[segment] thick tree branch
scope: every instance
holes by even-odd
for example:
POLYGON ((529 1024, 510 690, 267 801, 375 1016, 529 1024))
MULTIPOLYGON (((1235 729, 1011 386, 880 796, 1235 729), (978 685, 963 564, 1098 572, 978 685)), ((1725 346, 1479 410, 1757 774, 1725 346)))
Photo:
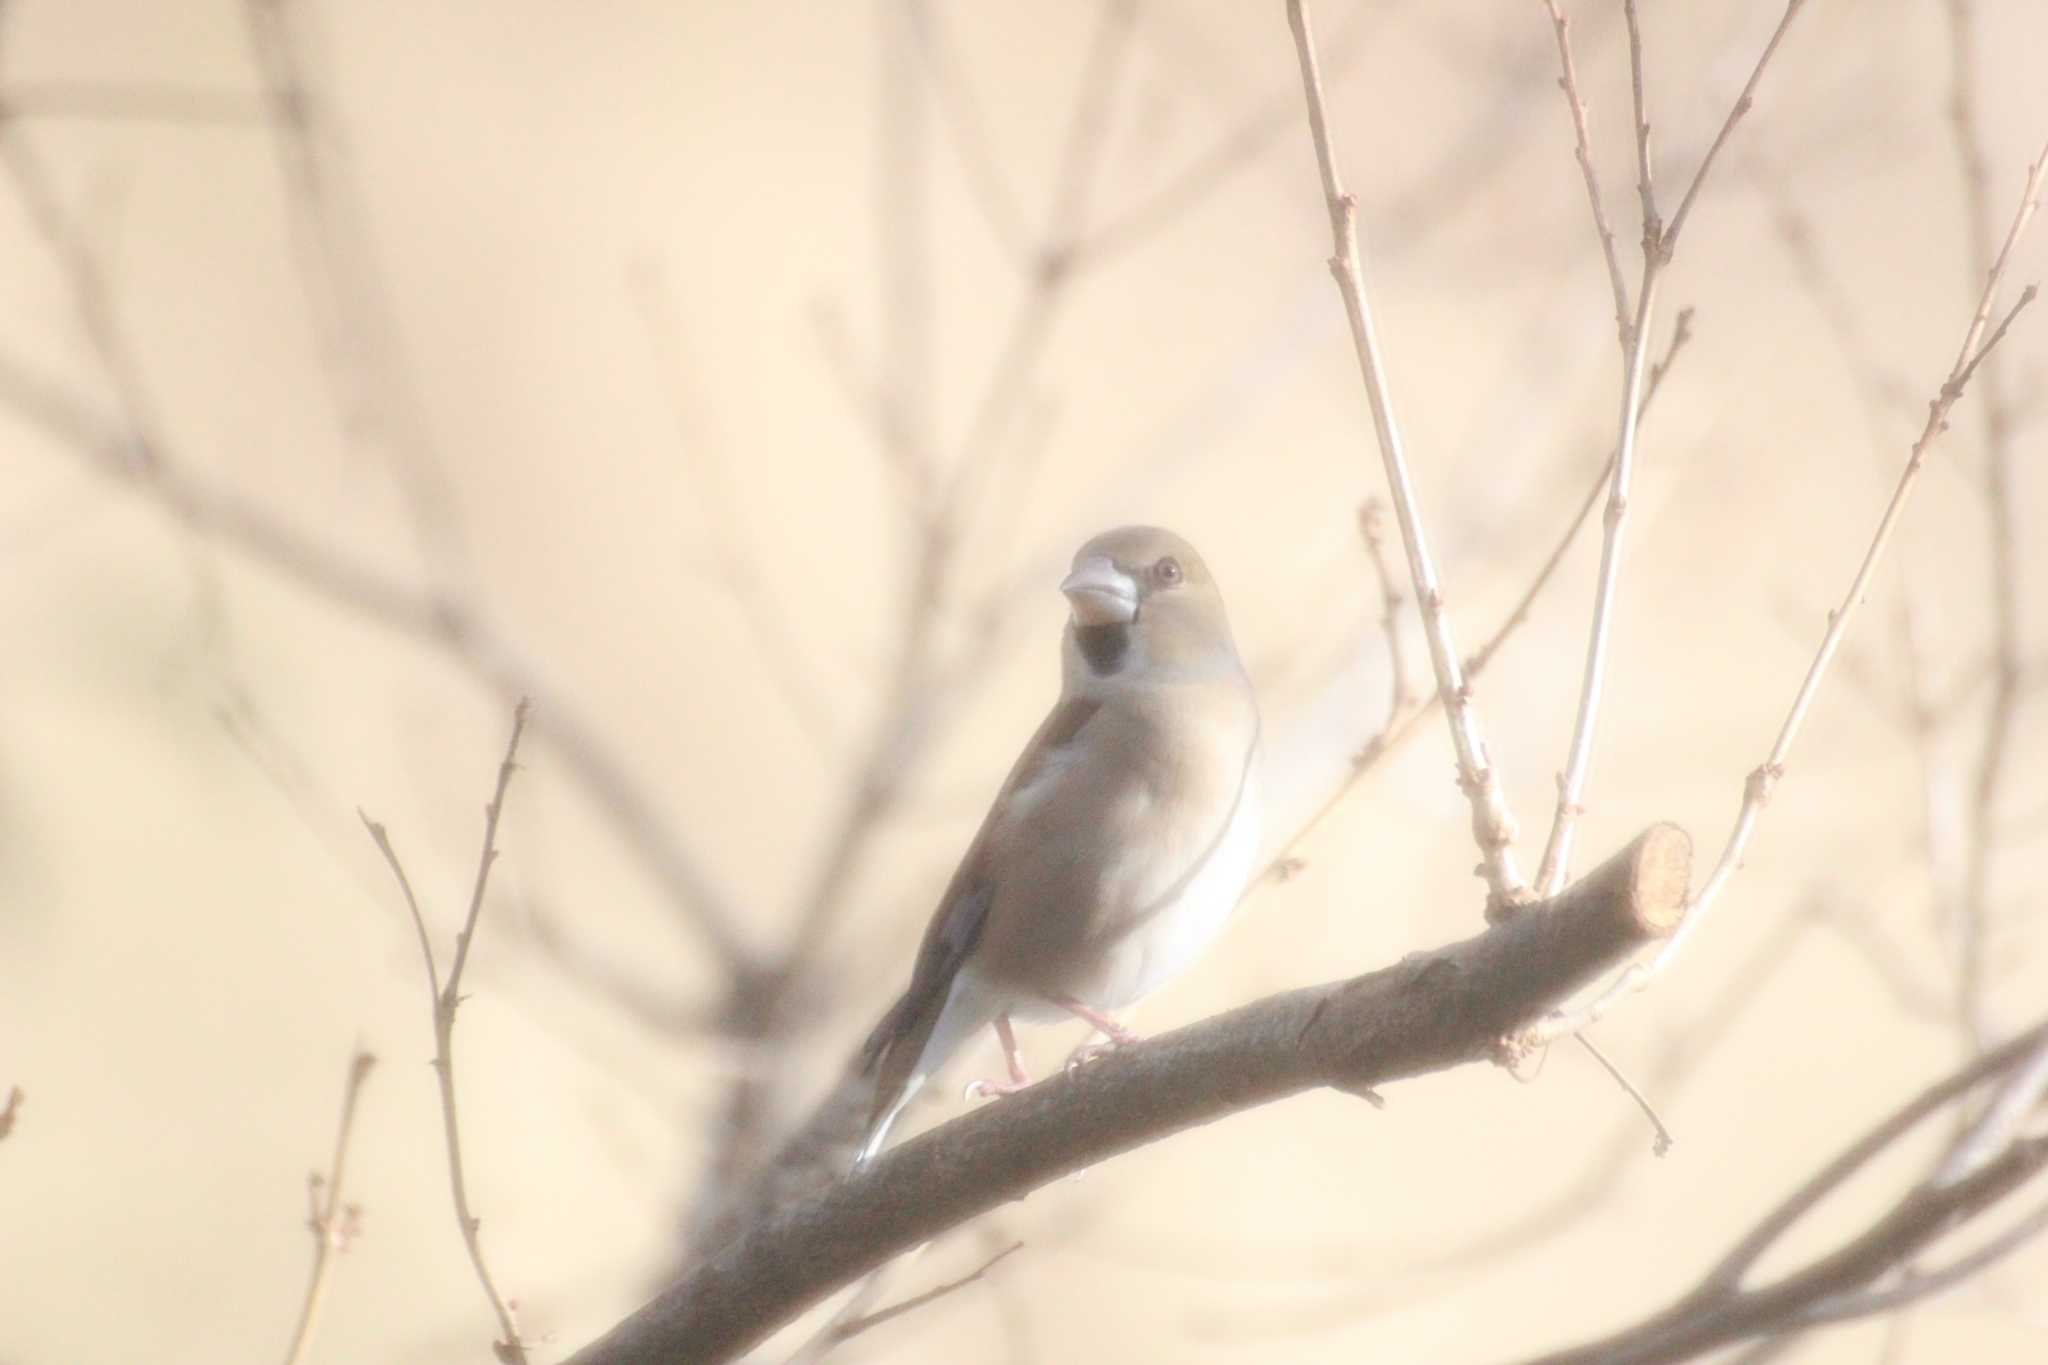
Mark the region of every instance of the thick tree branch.
POLYGON ((868 1171, 757 1221, 672 1287, 574 1358, 575 1365, 684 1360, 706 1365, 749 1349, 813 1303, 910 1247, 1076 1170, 1201 1123, 1324 1085, 1354 1092, 1497 1055, 1499 1044, 1576 986, 1675 926, 1685 899, 1692 845, 1682 829, 1655 825, 1577 886, 1473 938, 1355 979, 1283 993, 1131 1047, 957 1119, 886 1154, 868 1171))

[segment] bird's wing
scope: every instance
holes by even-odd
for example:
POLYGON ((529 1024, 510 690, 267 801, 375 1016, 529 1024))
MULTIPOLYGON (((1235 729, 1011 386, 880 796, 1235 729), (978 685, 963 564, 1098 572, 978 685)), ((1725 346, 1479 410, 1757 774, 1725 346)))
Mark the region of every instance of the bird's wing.
POLYGON ((877 1073, 876 1101, 871 1124, 889 1112, 904 1090, 943 1008, 960 967, 979 941, 995 891, 999 848, 1010 814, 1011 796, 1047 770, 1102 708, 1099 700, 1065 697, 1051 711, 1009 774, 944 893, 924 935, 909 986, 869 1036, 862 1053, 862 1070, 877 1073))

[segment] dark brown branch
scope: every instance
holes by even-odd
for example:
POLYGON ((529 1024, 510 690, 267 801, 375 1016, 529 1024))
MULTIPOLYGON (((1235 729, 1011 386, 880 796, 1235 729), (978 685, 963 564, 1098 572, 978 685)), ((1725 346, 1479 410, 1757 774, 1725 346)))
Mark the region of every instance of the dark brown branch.
POLYGON ((868 1171, 764 1217, 573 1360, 580 1365, 680 1359, 707 1365, 746 1350, 822 1297, 910 1247, 1074 1171, 1194 1126, 1306 1090, 1326 1086, 1357 1093, 1394 1081, 1496 1056, 1499 1044, 1576 987, 1677 925, 1689 873, 1691 840, 1675 826, 1658 824, 1565 894, 1474 937, 1359 978, 1283 993, 1131 1047, 962 1117, 887 1153, 868 1171))
MULTIPOLYGON (((1878 1280, 1904 1266, 1947 1233, 2001 1202, 2048 1166, 2048 1137, 2016 1138, 1969 1171, 1944 1180, 1941 1173, 1914 1186, 1861 1233, 1768 1284, 1748 1290, 1741 1287, 1746 1275, 1808 1212, 1922 1122, 2032 1058, 2048 1038, 2046 1021, 1929 1087, 1864 1135, 1767 1215, 1687 1293, 1668 1308, 1610 1337, 1539 1358, 1530 1365, 1637 1365, 1683 1360, 1759 1335, 1854 1316, 1853 1305, 1873 1313, 1893 1306, 1893 1291, 1876 1288, 1878 1280)), ((1930 1274, 1952 1283, 1956 1266, 1980 1269, 1997 1258, 1973 1252, 1930 1274)), ((2032 1230, 2033 1214, 2015 1226, 2032 1230)))

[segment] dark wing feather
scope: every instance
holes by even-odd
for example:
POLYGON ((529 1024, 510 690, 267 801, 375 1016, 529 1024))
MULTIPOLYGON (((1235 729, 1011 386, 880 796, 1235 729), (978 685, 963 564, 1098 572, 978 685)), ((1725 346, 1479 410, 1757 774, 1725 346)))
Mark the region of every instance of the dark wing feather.
POLYGON ((979 940, 997 889, 991 835, 1011 794, 1030 782, 1057 751, 1073 740, 1100 708, 1098 700, 1064 699, 1049 714, 1009 774, 942 897, 923 938, 908 987, 871 1033, 860 1057, 863 1072, 877 1074, 875 1105, 869 1126, 888 1112, 902 1093, 946 1002, 955 977, 979 940))

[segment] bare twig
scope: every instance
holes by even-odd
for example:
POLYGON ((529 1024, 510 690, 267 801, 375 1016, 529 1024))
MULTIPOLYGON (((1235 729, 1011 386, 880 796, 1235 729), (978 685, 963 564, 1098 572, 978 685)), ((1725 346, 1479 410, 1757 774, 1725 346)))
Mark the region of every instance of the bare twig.
MULTIPOLYGON (((1336 787, 1286 841, 1253 886, 1285 880, 1301 868, 1297 851, 1380 761, 1419 733, 1419 721, 1441 703, 1441 693, 1433 692, 1416 707, 1411 693, 1409 710, 1390 716, 1387 724, 1365 741, 1336 787)), ((1613 461, 1611 455, 1533 580, 1512 609, 1464 665, 1467 685, 1478 679, 1507 640, 1527 620, 1534 605, 1586 523, 1602 489, 1606 488, 1613 461)), ((1674 360, 1690 337, 1691 308, 1681 310, 1665 357, 1653 367, 1645 390, 1643 410, 1646 414, 1674 360)))
POLYGON ((302 1365, 308 1356, 331 1278, 330 1273, 334 1255, 345 1250, 359 1229, 360 1213, 356 1205, 341 1203, 346 1162, 360 1090, 376 1060, 372 1054, 359 1048, 350 1059, 332 1159, 324 1176, 316 1171, 309 1177, 309 1225, 314 1241, 314 1256, 305 1297, 286 1358, 287 1365, 302 1365))
POLYGON ((18 1085, 13 1085, 9 1088, 4 1104, 0 1104, 0 1140, 3 1140, 11 1134, 17 1122, 25 1097, 23 1089, 18 1085))
POLYGON ((1489 891, 1488 915, 1498 917, 1531 897, 1514 858, 1515 825, 1502 785, 1487 752, 1445 608, 1444 596, 1421 519, 1387 386, 1363 281, 1356 204, 1341 183, 1330 139, 1320 71, 1306 0, 1289 0, 1288 13, 1295 38, 1311 129, 1336 248, 1329 264, 1345 306, 1413 579, 1437 683, 1457 757, 1460 786, 1471 806, 1472 825, 1489 891))
MULTIPOLYGON (((1523 594, 1500 627, 1466 663, 1467 677, 1477 677, 1515 628, 1526 620, 1531 607, 1553 576, 1598 504, 1600 493, 1609 487, 1616 457, 1612 451, 1585 494, 1574 517, 1523 594)), ((1693 308, 1680 308, 1671 339, 1663 358, 1651 367, 1637 419, 1647 414, 1669 369, 1692 335, 1693 308)))
MULTIPOLYGON (((1584 800, 1610 648, 1645 381, 1644 370, 1655 297, 1684 222, 1722 145, 1753 101, 1755 89, 1803 0, 1791 0, 1686 192, 1668 230, 1659 217, 1654 190, 1649 121, 1644 91, 1643 50, 1635 0, 1625 0, 1642 220, 1642 267, 1633 322, 1616 321, 1623 359, 1621 411, 1582 686, 1566 764, 1558 782, 1558 801, 1535 883, 1540 894, 1553 894, 1569 880, 1572 842, 1584 800)), ((1548 0, 1555 24, 1567 88, 1578 121, 1579 105, 1563 19, 1548 0)), ((1603 227, 1603 253, 1616 285, 1617 304, 1625 300, 1610 237, 1603 227)), ((1597 222, 1603 219, 1597 188, 1581 141, 1581 156, 1597 222)))
POLYGON ((1000 1262, 1025 1247, 1023 1241, 1013 1241, 985 1260, 970 1273, 943 1283, 890 1306, 836 1325, 831 1334, 833 1344, 843 1342, 968 1286, 980 1281, 1000 1262))
POLYGON ((1388 716, 1375 740, 1381 739, 1392 731, 1397 721, 1416 700, 1409 682, 1405 650, 1399 624, 1399 612, 1404 600, 1397 589, 1384 552, 1382 519, 1385 511, 1377 499, 1370 499, 1360 510, 1361 533, 1379 590, 1382 610, 1381 627, 1387 646, 1391 676, 1390 697, 1388 716))
POLYGON ((1653 1154, 1660 1157, 1667 1154, 1674 1142, 1673 1137, 1643 1092, 1629 1079, 1627 1075, 1581 1032, 1574 1037, 1617 1085, 1621 1087, 1643 1114, 1653 1128, 1653 1154))
POLYGON ((427 925, 407 875, 383 825, 362 814, 363 823, 395 875, 413 920, 429 979, 436 1049, 433 1064, 438 1084, 454 1208, 464 1244, 503 1335, 492 1344, 496 1357, 507 1365, 526 1365, 527 1355, 508 1301, 500 1294, 484 1260, 478 1236, 480 1221, 471 1211, 464 1173, 453 1069, 453 1028, 461 999, 460 986, 485 897, 490 871, 497 858, 496 838, 505 795, 516 766, 517 749, 526 724, 528 708, 523 700, 515 709, 513 725, 491 799, 486 806, 483 844, 467 911, 445 982, 441 980, 427 925))
POLYGON ((1816 695, 1907 504, 1928 453, 1981 361, 1998 345, 2020 311, 2036 298, 2035 286, 2029 285, 1995 328, 1987 330, 1997 291, 2012 251, 2035 211, 2048 158, 2048 147, 2030 167, 2015 215, 1989 272, 1954 365, 1929 405, 1926 418, 1844 599, 1832 613, 1821 642, 1766 759, 1749 775, 1734 827, 1714 869, 1694 899, 1685 923, 1648 961, 1635 964, 1614 983, 1585 1007, 1547 1019, 1532 1035, 1538 1041, 1557 1038, 1599 1018, 1619 1000, 1640 989, 1664 971, 1706 919, 1717 896, 1738 867, 1770 794, 1784 774, 1787 759, 1816 695))
POLYGON ((1628 287, 1621 272, 1614 233, 1609 225, 1591 156, 1586 107, 1579 91, 1576 70, 1568 35, 1568 21, 1556 0, 1542 0, 1553 25, 1562 71, 1559 84, 1565 96, 1574 128, 1576 158, 1580 167, 1613 297, 1617 332, 1626 351, 1631 311, 1628 287))

